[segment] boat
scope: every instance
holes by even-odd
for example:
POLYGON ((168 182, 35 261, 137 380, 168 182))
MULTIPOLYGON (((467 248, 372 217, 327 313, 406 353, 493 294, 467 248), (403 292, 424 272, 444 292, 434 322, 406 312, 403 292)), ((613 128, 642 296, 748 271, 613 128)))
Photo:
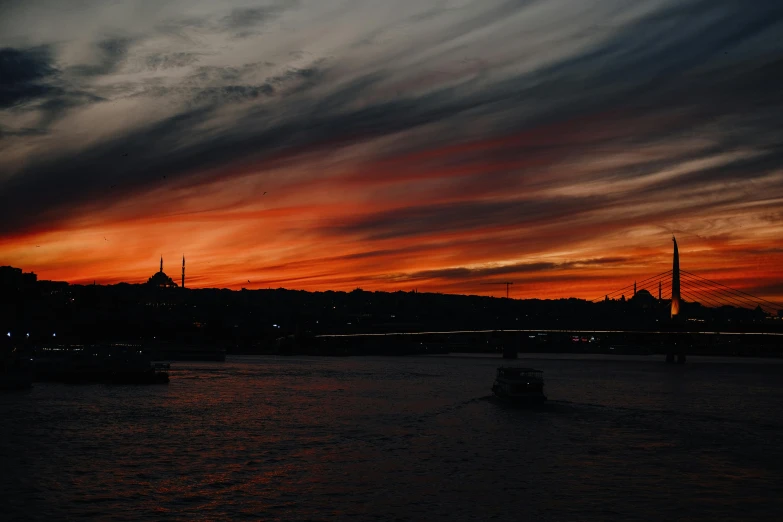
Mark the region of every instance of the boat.
POLYGON ((169 382, 168 367, 152 362, 151 356, 140 350, 116 347, 95 346, 43 347, 34 359, 34 380, 41 382, 57 382, 71 384, 165 384, 169 382))
POLYGON ((543 371, 531 368, 514 367, 504 366, 498 368, 495 381, 493 385, 492 390, 495 396, 503 400, 514 403, 527 404, 543 404, 547 399, 543 391, 544 386, 543 371))

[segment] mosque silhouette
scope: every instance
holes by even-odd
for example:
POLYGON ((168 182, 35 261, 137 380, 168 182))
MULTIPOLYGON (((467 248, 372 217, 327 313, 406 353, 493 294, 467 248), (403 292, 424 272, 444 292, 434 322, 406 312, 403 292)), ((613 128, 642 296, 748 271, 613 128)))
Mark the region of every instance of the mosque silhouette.
MULTIPOLYGON (((169 288, 178 287, 177 283, 163 271, 163 259, 161 255, 160 264, 160 270, 149 278, 147 284, 152 286, 169 288)), ((183 255, 182 264, 182 277, 181 284, 184 289, 185 283, 185 258, 183 255)))

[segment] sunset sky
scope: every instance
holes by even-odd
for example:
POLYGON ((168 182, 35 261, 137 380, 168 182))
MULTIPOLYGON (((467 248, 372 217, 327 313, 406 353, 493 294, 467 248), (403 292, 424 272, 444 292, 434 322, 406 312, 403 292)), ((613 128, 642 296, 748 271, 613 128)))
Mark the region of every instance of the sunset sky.
POLYGON ((672 234, 678 236, 682 268, 772 300, 783 301, 783 7, 781 0, 300 0, 246 1, 235 0, 0 0, 0 264, 20 267, 45 279, 100 283, 143 282, 156 271, 162 254, 166 272, 179 282, 179 264, 186 255, 189 287, 402 290, 505 296, 505 288, 480 282, 513 280, 512 298, 595 297, 671 268, 672 234))

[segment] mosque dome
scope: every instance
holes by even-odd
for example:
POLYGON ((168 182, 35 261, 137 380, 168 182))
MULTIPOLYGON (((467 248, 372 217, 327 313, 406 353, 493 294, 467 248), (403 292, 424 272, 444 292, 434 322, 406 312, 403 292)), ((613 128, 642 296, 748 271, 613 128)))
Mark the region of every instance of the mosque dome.
POLYGON ((631 302, 637 305, 645 308, 652 307, 656 305, 658 301, 649 291, 645 289, 641 289, 631 298, 631 302))
POLYGON ((174 282, 172 278, 167 275, 163 272, 163 261, 161 256, 160 267, 160 271, 156 273, 148 279, 147 284, 152 286, 161 287, 177 287, 178 285, 174 282))

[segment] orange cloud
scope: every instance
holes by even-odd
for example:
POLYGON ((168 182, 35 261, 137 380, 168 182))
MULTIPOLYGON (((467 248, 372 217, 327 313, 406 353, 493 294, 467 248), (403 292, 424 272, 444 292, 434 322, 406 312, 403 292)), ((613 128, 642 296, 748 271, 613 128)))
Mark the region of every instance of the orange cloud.
MULTIPOLYGON (((681 191, 690 198, 676 201, 673 189, 660 183, 689 173, 659 176, 673 150, 680 154, 677 142, 622 150, 617 147, 592 148, 597 143, 615 143, 628 116, 621 111, 562 122, 499 139, 476 140, 377 159, 346 160, 320 170, 321 161, 308 149, 305 162, 293 151, 265 164, 249 163, 211 179, 193 175, 198 182, 176 181, 50 225, 50 230, 0 238, 0 256, 5 263, 36 271, 41 278, 86 283, 144 282, 157 268, 160 254, 168 271, 178 281, 181 255, 186 254, 188 287, 264 288, 281 287, 310 290, 412 290, 504 296, 505 287, 480 285, 487 280, 513 280, 511 295, 518 298, 598 297, 671 267, 670 233, 679 234, 683 268, 771 299, 783 300, 780 284, 783 253, 775 247, 783 222, 775 212, 775 202, 760 198, 752 205, 714 190, 702 201, 706 185, 681 191), (605 183, 610 193, 580 194, 596 183, 605 183), (650 177, 623 175, 624 169, 650 168, 650 177), (615 165, 621 170, 605 172, 597 165, 615 165)), ((653 127, 661 123, 654 117, 633 124, 653 127)))

